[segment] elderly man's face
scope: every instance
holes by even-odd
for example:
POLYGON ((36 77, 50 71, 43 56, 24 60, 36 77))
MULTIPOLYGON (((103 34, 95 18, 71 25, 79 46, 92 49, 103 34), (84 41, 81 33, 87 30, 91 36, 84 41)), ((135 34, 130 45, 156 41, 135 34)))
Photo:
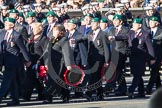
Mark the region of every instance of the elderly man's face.
POLYGON ((91 25, 92 30, 96 30, 98 28, 99 24, 99 22, 92 22, 91 25))
POLYGON ((17 19, 18 17, 17 13, 10 13, 9 16, 10 17, 14 19, 17 19))
POLYGON ((133 29, 134 31, 138 31, 142 26, 142 24, 134 23, 133 24, 133 29))
POLYGON ((159 23, 156 21, 154 21, 150 20, 149 22, 150 28, 154 28, 158 26, 159 23))
POLYGON ((91 17, 87 16, 84 18, 84 21, 87 26, 88 25, 89 25, 91 21, 91 17))
POLYGON ((117 27, 122 24, 122 21, 118 19, 114 19, 113 22, 114 26, 117 27))
POLYGON ((32 24, 34 21, 34 17, 29 17, 26 19, 28 24, 32 24))
POLYGON ((4 25, 5 23, 5 30, 11 30, 14 26, 14 24, 10 22, 6 21, 5 21, 4 25))
POLYGON ((55 18, 52 16, 48 16, 47 19, 49 24, 52 24, 54 22, 55 18))
POLYGON ((107 23, 100 23, 100 26, 101 30, 105 30, 107 27, 107 23))
POLYGON ((72 23, 68 23, 68 28, 66 28, 70 31, 74 30, 76 27, 76 25, 72 23))

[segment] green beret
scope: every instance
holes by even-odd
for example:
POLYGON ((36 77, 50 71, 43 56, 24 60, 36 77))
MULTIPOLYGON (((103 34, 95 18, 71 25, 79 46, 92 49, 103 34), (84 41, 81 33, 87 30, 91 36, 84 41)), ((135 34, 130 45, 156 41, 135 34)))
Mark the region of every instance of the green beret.
POLYGON ((46 15, 46 17, 50 16, 55 17, 57 16, 55 12, 53 11, 49 11, 46 15))
POLYGON ((108 22, 107 18, 102 18, 100 21, 100 23, 108 23, 108 22))
POLYGON ((140 18, 134 18, 133 23, 143 24, 142 23, 142 19, 140 18))
POLYGON ((77 21, 75 19, 72 19, 68 20, 68 23, 77 24, 77 21))
POLYGON ((17 13, 18 15, 19 11, 15 9, 13 9, 8 12, 10 13, 17 13))
POLYGON ((119 20, 122 20, 122 15, 116 14, 115 14, 113 18, 113 20, 117 20, 115 19, 119 20))
POLYGON ((12 23, 15 24, 15 19, 8 17, 10 18, 5 18, 4 21, 7 21, 12 23))
POLYGON ((28 12, 26 16, 26 18, 31 17, 35 17, 35 15, 36 17, 35 12, 28 12))
POLYGON ((156 21, 158 22, 159 21, 158 17, 153 17, 155 16, 152 17, 151 16, 149 20, 156 21))
POLYGON ((48 18, 45 18, 41 20, 41 23, 44 23, 48 22, 47 19, 48 18))
POLYGON ((79 20, 84 21, 84 17, 83 17, 79 20))
POLYGON ((93 15, 89 13, 84 16, 87 17, 85 16, 93 17, 93 15))
POLYGON ((97 0, 97 2, 101 3, 105 1, 103 0, 97 0))
POLYGON ((98 18, 94 18, 90 21, 93 22, 100 22, 100 19, 98 18))
POLYGON ((19 17, 24 17, 23 12, 19 12, 19 17))

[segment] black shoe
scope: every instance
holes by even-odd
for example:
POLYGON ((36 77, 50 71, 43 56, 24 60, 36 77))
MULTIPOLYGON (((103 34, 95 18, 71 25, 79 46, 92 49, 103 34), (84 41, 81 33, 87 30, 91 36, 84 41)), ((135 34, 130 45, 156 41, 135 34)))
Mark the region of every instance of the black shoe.
POLYGON ((63 98, 62 102, 65 103, 69 103, 69 99, 70 98, 66 97, 64 98, 63 98))
POLYGON ((135 97, 133 93, 129 92, 127 94, 129 99, 134 99, 135 97))
POLYGON ((37 97, 36 100, 38 101, 45 100, 45 97, 37 97))
POLYGON ((99 95, 101 96, 98 96, 98 101, 103 101, 104 100, 104 96, 103 95, 99 95))
POLYGON ((7 106, 16 106, 20 105, 20 102, 16 102, 12 101, 13 102, 9 102, 8 101, 7 106))
POLYGON ((118 96, 126 96, 126 93, 124 92, 116 92, 115 95, 118 96))
POLYGON ((144 91, 146 91, 146 95, 151 95, 152 93, 153 92, 147 89, 144 91))
POLYGON ((52 100, 45 100, 41 103, 44 104, 48 104, 52 103, 52 100))
POLYGON ((144 93, 143 94, 139 94, 135 97, 138 98, 145 98, 146 97, 144 93))
POLYGON ((30 101, 30 97, 22 96, 20 97, 25 101, 30 101))
POLYGON ((92 96, 88 96, 86 93, 84 96, 87 100, 89 102, 94 101, 94 98, 92 96))

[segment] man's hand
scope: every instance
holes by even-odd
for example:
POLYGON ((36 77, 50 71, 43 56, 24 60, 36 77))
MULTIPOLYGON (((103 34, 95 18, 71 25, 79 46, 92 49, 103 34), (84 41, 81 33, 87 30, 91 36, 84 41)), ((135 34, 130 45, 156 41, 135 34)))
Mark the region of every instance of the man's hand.
POLYGON ((71 70, 73 68, 71 66, 67 66, 67 70, 71 70))
POLYGON ((114 38, 114 36, 108 36, 108 40, 113 40, 114 38))
POLYGON ((104 63, 104 66, 106 69, 109 65, 109 63, 104 63))
POLYGON ((25 66, 28 67, 31 65, 31 62, 29 61, 25 63, 25 66))
POLYGON ((151 60, 150 63, 152 66, 156 61, 155 60, 151 60))

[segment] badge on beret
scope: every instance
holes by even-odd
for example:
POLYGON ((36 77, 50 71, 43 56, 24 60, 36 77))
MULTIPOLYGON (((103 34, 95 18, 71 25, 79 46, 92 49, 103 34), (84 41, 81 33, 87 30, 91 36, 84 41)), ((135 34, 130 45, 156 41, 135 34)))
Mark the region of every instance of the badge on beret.
POLYGON ((31 17, 35 17, 35 12, 28 12, 26 16, 26 18, 31 17))
POLYGON ((158 18, 153 16, 153 18, 152 16, 149 20, 155 21, 159 21, 158 18))
POLYGON ((8 17, 7 19, 6 17, 4 21, 7 21, 12 23, 15 24, 15 19, 8 17))
POLYGON ((142 24, 142 19, 140 18, 135 18, 133 21, 133 23, 142 24))
POLYGON ((122 20, 122 15, 116 14, 115 14, 113 18, 113 20, 117 20, 115 19, 119 20, 122 20))
POLYGON ((100 19, 98 18, 94 18, 90 21, 93 22, 100 22, 100 19))
POLYGON ((13 9, 8 12, 10 13, 19 13, 18 10, 14 9, 13 9))
POLYGON ((100 23, 108 23, 108 22, 107 18, 102 18, 100 21, 100 23))

